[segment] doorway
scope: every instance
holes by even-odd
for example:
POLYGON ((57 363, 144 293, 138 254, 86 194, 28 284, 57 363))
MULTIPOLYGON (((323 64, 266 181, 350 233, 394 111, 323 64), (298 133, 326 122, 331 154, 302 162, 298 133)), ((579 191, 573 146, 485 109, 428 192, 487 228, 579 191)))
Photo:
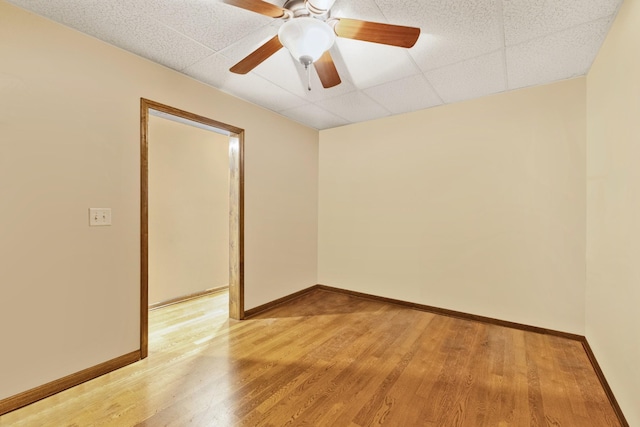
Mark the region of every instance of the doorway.
POLYGON ((159 116, 175 121, 203 127, 227 136, 229 141, 229 259, 229 317, 241 320, 244 316, 244 273, 243 269, 244 249, 244 158, 244 130, 211 119, 142 98, 141 103, 141 154, 140 159, 141 181, 141 232, 140 239, 141 255, 140 306, 140 335, 141 357, 147 357, 148 353, 149 270, 149 130, 150 116, 159 116))

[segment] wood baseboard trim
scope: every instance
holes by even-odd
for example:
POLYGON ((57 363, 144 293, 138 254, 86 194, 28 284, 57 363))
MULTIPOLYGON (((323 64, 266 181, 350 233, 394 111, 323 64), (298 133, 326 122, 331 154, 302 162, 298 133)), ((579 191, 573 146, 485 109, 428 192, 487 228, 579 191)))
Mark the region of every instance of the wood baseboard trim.
POLYGON ((595 356, 585 336, 582 340, 583 347, 600 382, 610 403, 611 404, 622 427, 630 427, 613 393, 595 356))
POLYGON ((321 285, 314 285, 304 289, 275 300, 261 305, 245 311, 245 319, 249 318, 277 306, 293 300, 298 298, 318 288, 321 285))
POLYGON ((556 336, 582 342, 584 337, 580 335, 554 330, 512 322, 503 320, 446 309, 400 300, 372 295, 364 293, 336 288, 324 285, 317 285, 317 289, 346 294, 359 297, 393 304, 446 316, 496 325, 537 333, 556 336))
MULTIPOLYGON (((393 304, 409 308, 441 315, 496 325, 532 332, 556 336, 581 342, 593 368, 622 427, 630 427, 587 340, 584 336, 481 316, 410 302, 318 284, 245 311, 245 318, 251 317, 275 307, 298 298, 315 290, 320 290, 337 293, 393 304)), ((32 389, 4 399, 0 400, 0 415, 2 415, 110 372, 141 360, 140 349, 32 389)), ((227 287, 220 287, 166 301, 150 309, 154 309, 225 290, 227 287)))
POLYGON ((167 300, 155 303, 149 305, 149 311, 175 304, 198 298, 220 292, 224 291, 229 289, 229 286, 224 286, 220 287, 212 288, 186 295, 181 296, 167 300))
POLYGON ((4 399, 0 400, 0 415, 2 415, 40 400, 85 382, 91 380, 115 370, 141 360, 140 349, 118 357, 59 379, 4 399))
POLYGON ((317 289, 336 293, 340 293, 362 298, 394 304, 414 309, 457 318, 491 324, 515 329, 561 337, 581 342, 584 349, 615 413, 622 427, 630 427, 609 385, 585 336, 512 322, 451 310, 373 295, 319 284, 309 290, 317 289))
POLYGON ((536 333, 555 336, 581 342, 586 354, 589 359, 621 426, 630 427, 609 385, 585 336, 544 328, 482 316, 421 304, 363 293, 324 285, 318 284, 246 311, 247 317, 252 316, 284 303, 295 299, 315 290, 320 290, 329 292, 338 293, 371 300, 388 303, 418 310, 446 316, 516 329, 536 333))

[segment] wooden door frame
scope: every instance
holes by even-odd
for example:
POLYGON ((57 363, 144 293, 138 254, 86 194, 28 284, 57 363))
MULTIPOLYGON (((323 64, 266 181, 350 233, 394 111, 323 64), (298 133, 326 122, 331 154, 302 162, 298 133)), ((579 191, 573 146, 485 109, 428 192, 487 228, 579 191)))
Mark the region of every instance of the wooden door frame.
POLYGON ((244 318, 244 130, 218 121, 143 98, 141 98, 140 111, 140 192, 141 196, 140 227, 140 350, 141 359, 148 356, 148 314, 149 310, 148 291, 148 150, 149 146, 148 129, 150 110, 172 115, 230 132, 229 155, 230 174, 229 213, 229 317, 240 320, 244 318))

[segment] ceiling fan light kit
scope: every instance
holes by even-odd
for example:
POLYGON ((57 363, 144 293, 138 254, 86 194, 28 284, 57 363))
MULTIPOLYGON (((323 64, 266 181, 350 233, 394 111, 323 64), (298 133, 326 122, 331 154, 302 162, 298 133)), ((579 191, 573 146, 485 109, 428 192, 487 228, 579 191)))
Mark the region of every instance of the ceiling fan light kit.
POLYGON ((279 28, 278 35, 269 40, 232 67, 230 71, 235 73, 246 74, 283 47, 287 48, 295 60, 304 65, 309 73, 309 65, 313 64, 324 88, 334 87, 342 82, 329 51, 338 37, 409 48, 415 44, 420 34, 420 28, 409 27, 351 19, 330 17, 330 10, 336 0, 288 0, 282 8, 262 0, 224 0, 225 3, 274 18, 281 18, 287 21, 279 28))
POLYGON ((309 17, 300 17, 286 22, 281 26, 278 32, 278 37, 283 46, 287 48, 293 57, 295 59, 307 67, 312 63, 317 61, 324 53, 331 48, 335 41, 336 35, 332 28, 326 23, 320 20, 309 17))

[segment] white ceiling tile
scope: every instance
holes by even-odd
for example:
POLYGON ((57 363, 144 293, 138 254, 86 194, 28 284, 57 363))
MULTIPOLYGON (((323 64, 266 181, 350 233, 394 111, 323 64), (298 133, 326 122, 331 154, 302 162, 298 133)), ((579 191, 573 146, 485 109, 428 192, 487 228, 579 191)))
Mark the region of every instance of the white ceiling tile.
POLYGON ((391 24, 421 27, 421 35, 416 45, 408 51, 423 71, 434 69, 497 50, 503 47, 503 32, 500 0, 475 0, 465 1, 443 0, 377 0, 378 5, 391 24))
POLYGON ((283 23, 279 20, 273 20, 270 24, 259 28, 251 32, 247 35, 234 43, 230 44, 219 52, 223 54, 234 61, 234 63, 238 62, 262 45, 278 33, 278 28, 283 23))
POLYGON ((212 50, 144 15, 141 10, 128 1, 110 1, 90 2, 77 0, 45 1, 34 1, 16 0, 16 4, 23 4, 43 12, 43 15, 83 32, 153 61, 177 70, 184 68, 212 54, 212 50))
POLYGON ((505 41, 507 46, 519 43, 550 34, 588 22, 609 16, 615 13, 621 2, 617 0, 602 0, 598 1, 590 0, 504 0, 504 15, 505 41))
POLYGON ((436 91, 446 103, 456 102, 496 93, 506 90, 504 63, 504 55, 502 50, 495 52, 425 73, 426 77, 436 91))
POLYGON ((326 110, 353 123, 365 121, 390 115, 390 112, 361 92, 356 91, 318 102, 317 105, 326 110))
POLYGON ((367 89, 364 92, 374 100, 393 113, 398 114, 419 110, 442 104, 442 101, 422 74, 420 74, 367 89))
POLYGON ((229 79, 236 75, 228 71, 230 66, 233 62, 228 58, 221 54, 217 53, 206 58, 186 68, 181 71, 185 74, 215 87, 221 87, 229 79))
POLYGON ((337 49, 340 57, 346 67, 343 73, 358 89, 362 89, 378 85, 391 80, 395 80, 417 74, 421 72, 407 53, 407 49, 398 47, 341 38, 336 40, 337 49))
POLYGON ((91 2, 80 0, 8 0, 11 3, 83 32, 94 35, 91 29, 97 29, 99 34, 101 29, 125 28, 131 17, 138 15, 142 12, 127 0, 91 2))
POLYGON ((592 63, 608 30, 612 18, 604 18, 574 28, 513 46, 507 48, 506 53, 509 89, 513 89, 532 85, 549 83, 558 80, 570 78, 586 74, 592 63))
POLYGON ((240 76, 232 78, 221 88, 239 97, 255 104, 271 110, 277 112, 296 107, 305 104, 304 100, 288 92, 268 81, 256 75, 246 75, 244 80, 240 76))
MULTIPOLYGON (((234 95, 320 129, 429 107, 440 102, 453 102, 503 91, 507 75, 509 89, 545 83, 586 74, 623 0, 336 0, 331 16, 421 27, 421 37, 412 49, 404 49, 339 38, 331 53, 343 83, 331 89, 323 89, 315 72, 311 72, 312 92, 307 91, 305 72, 284 49, 273 55, 247 75, 235 75, 228 69, 276 34, 284 20, 271 18, 226 4, 221 0, 7 0, 16 5, 177 70, 234 95)), ((282 7, 286 0, 266 0, 282 7)))
POLYGON ((319 130, 336 127, 348 124, 347 120, 337 116, 313 104, 308 104, 303 106, 281 111, 280 113, 296 121, 319 130))
POLYGON ((331 16, 339 18, 347 18, 371 21, 376 22, 387 22, 386 18, 374 0, 337 0, 331 10, 331 16))
POLYGON ((168 26, 214 50, 220 50, 242 38, 261 27, 271 23, 274 19, 223 3, 222 0, 133 0, 148 15, 168 26))
POLYGON ((190 76, 236 96, 274 111, 280 111, 303 105, 307 102, 299 97, 268 81, 254 73, 241 75, 228 72, 229 68, 233 65, 233 61, 218 53, 207 58, 187 68, 183 72, 190 76))
POLYGON ((211 55, 214 51, 189 38, 182 35, 152 19, 140 17, 135 19, 135 23, 129 26, 127 31, 120 31, 105 37, 112 43, 124 49, 176 70, 181 70, 211 55))
POLYGON ((12 0, 11 2, 53 20, 107 42, 114 44, 113 37, 120 32, 127 32, 138 23, 139 12, 129 7, 122 7, 123 5, 106 2, 91 4, 77 0, 63 0, 56 2, 45 0, 12 0))

